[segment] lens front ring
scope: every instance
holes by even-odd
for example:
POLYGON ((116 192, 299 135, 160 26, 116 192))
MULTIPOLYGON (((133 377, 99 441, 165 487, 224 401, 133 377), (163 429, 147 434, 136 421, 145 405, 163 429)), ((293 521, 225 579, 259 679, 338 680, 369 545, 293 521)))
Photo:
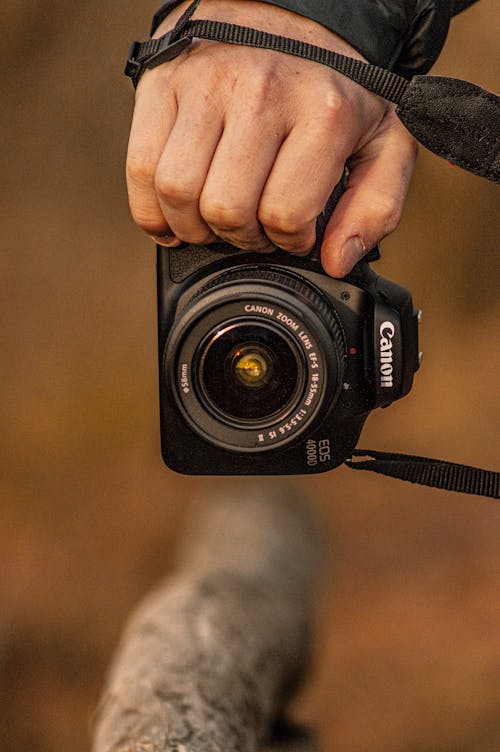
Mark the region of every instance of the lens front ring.
POLYGON ((165 352, 164 367, 170 370, 169 379, 175 386, 173 391, 179 407, 192 429, 212 443, 228 450, 243 452, 263 451, 292 441, 314 420, 323 401, 327 385, 327 369, 323 344, 330 338, 319 320, 314 330, 302 320, 295 308, 293 299, 288 301, 291 305, 287 306, 270 294, 249 296, 248 292, 238 300, 225 298, 219 305, 203 309, 203 314, 194 320, 179 323, 176 336, 171 339, 165 352), (280 412, 256 427, 241 420, 229 420, 221 415, 221 411, 209 409, 198 386, 199 346, 218 326, 225 328, 232 323, 244 323, 252 326, 273 329, 279 336, 292 343, 303 366, 303 383, 297 391, 297 400, 287 403, 285 413, 280 412))
MULTIPOLYGON (((292 271, 278 267, 237 267, 214 277, 198 290, 176 319, 165 346, 162 360, 163 384, 169 393, 168 399, 174 399, 183 418, 192 431, 206 441, 221 449, 238 453, 259 452, 282 447, 302 437, 305 432, 315 431, 335 404, 341 391, 346 360, 346 346, 342 326, 333 307, 329 305, 322 292, 292 271), (261 329, 266 326, 273 329, 297 350, 296 362, 302 361, 304 381, 297 393, 298 399, 286 405, 286 415, 264 412, 265 426, 256 428, 252 420, 242 426, 241 415, 237 420, 238 426, 229 425, 225 411, 224 419, 208 405, 198 380, 200 345, 211 332, 227 327, 229 323, 244 320, 261 329)), ((215 369, 220 370, 220 361, 215 369)))

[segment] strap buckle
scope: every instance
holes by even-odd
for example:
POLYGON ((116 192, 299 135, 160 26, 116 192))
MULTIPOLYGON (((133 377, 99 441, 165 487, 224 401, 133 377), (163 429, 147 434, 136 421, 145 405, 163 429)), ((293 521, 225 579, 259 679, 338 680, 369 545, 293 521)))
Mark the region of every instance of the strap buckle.
POLYGON ((142 64, 137 59, 141 43, 134 40, 131 45, 127 59, 124 74, 132 79, 134 86, 136 86, 141 73, 142 64))
POLYGON ((142 43, 135 41, 131 45, 124 72, 126 76, 131 78, 136 88, 145 69, 151 69, 178 56, 181 52, 191 44, 192 40, 192 36, 183 36, 177 39, 171 37, 177 36, 175 28, 158 39, 152 39, 142 43))

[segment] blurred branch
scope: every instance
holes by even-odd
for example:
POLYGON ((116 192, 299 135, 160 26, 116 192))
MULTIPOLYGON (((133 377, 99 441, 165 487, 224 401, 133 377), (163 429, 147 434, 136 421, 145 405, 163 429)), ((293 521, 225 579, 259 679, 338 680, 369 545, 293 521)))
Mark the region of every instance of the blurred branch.
POLYGON ((203 503, 203 508, 193 515, 179 570, 145 599, 130 619, 113 664, 97 716, 93 752, 313 752, 314 747, 308 736, 285 724, 275 723, 287 698, 296 687, 306 662, 313 595, 321 563, 322 543, 310 511, 288 489, 275 492, 244 482, 242 492, 203 503))

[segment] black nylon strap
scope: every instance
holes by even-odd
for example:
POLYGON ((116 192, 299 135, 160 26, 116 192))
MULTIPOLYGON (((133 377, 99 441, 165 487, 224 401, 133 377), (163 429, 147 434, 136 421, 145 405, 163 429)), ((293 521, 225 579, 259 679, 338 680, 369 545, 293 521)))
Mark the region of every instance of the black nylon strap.
POLYGON ((187 21, 181 28, 179 22, 173 31, 157 39, 152 39, 142 43, 136 43, 135 60, 141 64, 142 69, 137 79, 142 75, 144 68, 153 68, 172 58, 168 51, 173 41, 180 41, 185 38, 188 44, 195 38, 273 50, 305 59, 327 66, 344 75, 374 93, 396 104, 400 102, 403 94, 409 86, 409 82, 401 76, 379 67, 305 42, 238 25, 208 20, 187 21))
POLYGON ((352 451, 352 457, 344 462, 348 467, 355 470, 368 470, 381 474, 414 483, 450 491, 489 497, 496 499, 500 499, 500 473, 469 466, 428 458, 397 453, 391 453, 361 449, 352 451))
POLYGON ((220 22, 208 21, 193 21, 188 24, 188 33, 194 37, 273 50, 305 59, 327 66, 349 78, 365 88, 394 103, 398 103, 409 84, 407 80, 389 71, 368 63, 348 57, 314 45, 297 40, 268 33, 250 28, 220 22))

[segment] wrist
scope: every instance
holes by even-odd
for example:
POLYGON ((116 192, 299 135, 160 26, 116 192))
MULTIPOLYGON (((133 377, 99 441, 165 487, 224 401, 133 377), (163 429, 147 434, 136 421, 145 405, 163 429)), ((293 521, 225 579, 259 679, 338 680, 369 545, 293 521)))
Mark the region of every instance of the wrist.
MULTIPOLYGON (((246 26, 282 36, 298 39, 357 59, 364 60, 362 55, 340 36, 316 21, 289 10, 270 3, 256 0, 201 0, 200 4, 193 15, 193 19, 208 19, 246 26)), ((172 28, 192 1, 186 0, 178 4, 172 3, 173 8, 166 16, 164 11, 156 17, 161 22, 157 25, 153 23, 154 32, 152 36, 156 38, 160 37, 172 28)))

